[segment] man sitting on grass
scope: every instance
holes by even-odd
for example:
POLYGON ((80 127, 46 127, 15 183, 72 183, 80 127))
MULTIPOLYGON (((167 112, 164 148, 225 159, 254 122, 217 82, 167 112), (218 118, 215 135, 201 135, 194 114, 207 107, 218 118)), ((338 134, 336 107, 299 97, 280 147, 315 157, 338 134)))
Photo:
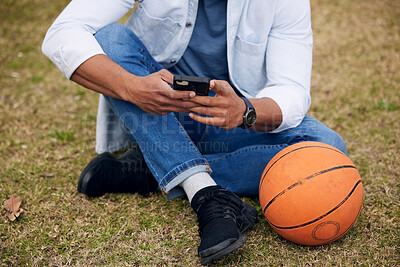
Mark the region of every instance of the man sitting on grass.
POLYGON ((255 208, 241 201, 235 194, 246 196, 257 196, 260 177, 269 160, 283 148, 300 141, 316 141, 328 143, 346 152, 346 147, 340 136, 315 119, 305 115, 310 105, 310 82, 312 59, 312 37, 309 0, 266 1, 224 0, 140 1, 125 25, 114 24, 135 5, 133 0, 73 0, 65 9, 48 30, 43 45, 43 52, 53 61, 66 77, 83 86, 101 94, 98 113, 96 150, 100 155, 91 161, 84 170, 78 182, 78 191, 89 196, 100 196, 107 192, 136 192, 145 195, 160 189, 168 199, 186 194, 198 218, 201 241, 198 251, 202 265, 216 260, 241 247, 247 241, 243 232, 253 226, 258 216, 255 208), (174 74, 208 77, 212 79, 209 96, 199 96, 190 91, 176 91, 171 88, 174 74), (131 145, 130 149, 122 156, 116 159, 111 153, 131 145))

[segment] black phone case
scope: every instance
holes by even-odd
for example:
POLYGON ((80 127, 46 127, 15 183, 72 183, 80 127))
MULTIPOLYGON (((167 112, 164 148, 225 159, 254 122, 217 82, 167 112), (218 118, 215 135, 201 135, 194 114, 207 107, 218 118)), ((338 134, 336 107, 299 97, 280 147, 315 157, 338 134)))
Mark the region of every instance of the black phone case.
POLYGON ((204 96, 208 96, 209 91, 210 79, 205 77, 190 76, 182 75, 174 75, 173 86, 174 90, 187 91, 192 91, 196 92, 197 95, 204 96))

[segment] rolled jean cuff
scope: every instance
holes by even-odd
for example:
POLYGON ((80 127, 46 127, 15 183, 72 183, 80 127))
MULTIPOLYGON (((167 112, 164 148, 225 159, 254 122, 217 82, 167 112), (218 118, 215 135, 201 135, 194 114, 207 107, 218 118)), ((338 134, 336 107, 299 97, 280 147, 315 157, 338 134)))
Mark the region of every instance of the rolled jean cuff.
POLYGON ((180 184, 189 177, 197 173, 204 172, 211 174, 211 169, 206 159, 193 159, 182 164, 178 166, 168 173, 162 180, 160 184, 161 190, 166 198, 169 199, 175 198, 181 196, 185 194, 183 190, 179 185, 180 184))

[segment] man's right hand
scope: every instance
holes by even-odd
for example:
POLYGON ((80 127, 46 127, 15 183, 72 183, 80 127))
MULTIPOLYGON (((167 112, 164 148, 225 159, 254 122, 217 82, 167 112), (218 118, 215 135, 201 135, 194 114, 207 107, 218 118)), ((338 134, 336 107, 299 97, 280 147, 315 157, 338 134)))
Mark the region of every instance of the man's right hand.
POLYGON ((168 71, 164 69, 144 77, 136 76, 128 72, 105 55, 101 54, 92 57, 87 60, 78 67, 70 79, 87 88, 97 92, 117 99, 121 99, 132 103, 136 105, 146 112, 160 115, 164 115, 173 112, 187 113, 192 108, 199 105, 186 100, 195 97, 195 93, 191 91, 175 91, 170 86, 173 82, 173 75, 168 71))
POLYGON ((125 100, 135 104, 136 105, 146 112, 160 115, 164 115, 173 112, 187 113, 192 108, 199 105, 185 100, 193 98, 197 95, 191 91, 177 91, 172 89, 170 85, 173 83, 173 74, 164 69, 144 77, 133 76, 133 83, 130 83, 125 86, 126 94, 125 100))

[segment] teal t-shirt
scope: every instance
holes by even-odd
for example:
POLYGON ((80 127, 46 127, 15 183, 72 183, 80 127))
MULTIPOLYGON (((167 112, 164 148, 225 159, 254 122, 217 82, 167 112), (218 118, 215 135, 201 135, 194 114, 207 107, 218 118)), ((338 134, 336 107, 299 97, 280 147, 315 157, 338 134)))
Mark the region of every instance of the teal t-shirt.
POLYGON ((187 48, 182 57, 176 65, 169 69, 173 74, 188 75, 206 77, 213 79, 225 80, 229 82, 229 76, 227 60, 227 35, 226 31, 227 17, 227 0, 200 0, 198 6, 198 11, 196 20, 191 39, 187 48))

